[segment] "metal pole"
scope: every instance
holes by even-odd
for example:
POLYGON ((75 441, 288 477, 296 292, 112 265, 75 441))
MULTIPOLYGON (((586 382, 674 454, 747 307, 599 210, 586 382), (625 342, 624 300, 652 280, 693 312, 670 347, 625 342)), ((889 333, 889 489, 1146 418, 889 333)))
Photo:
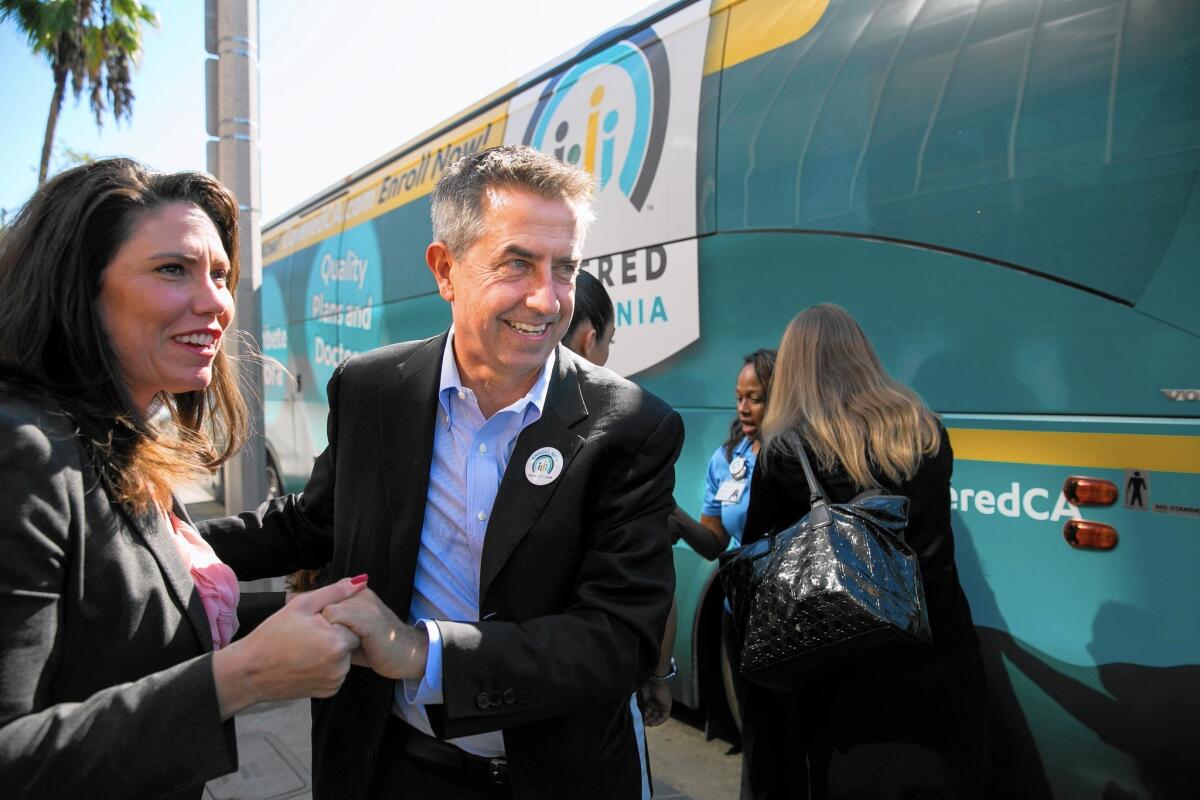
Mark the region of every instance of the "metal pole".
POLYGON ((208 146, 209 170, 238 196, 239 210, 241 280, 237 290, 236 335, 228 339, 230 356, 234 356, 251 416, 254 437, 246 448, 225 466, 225 509, 230 515, 257 506, 266 496, 266 461, 264 433, 262 368, 254 355, 258 346, 244 346, 240 339, 256 344, 261 336, 261 295, 262 273, 261 254, 258 45, 259 35, 257 0, 206 0, 206 48, 217 57, 207 63, 209 134, 219 137, 208 146))

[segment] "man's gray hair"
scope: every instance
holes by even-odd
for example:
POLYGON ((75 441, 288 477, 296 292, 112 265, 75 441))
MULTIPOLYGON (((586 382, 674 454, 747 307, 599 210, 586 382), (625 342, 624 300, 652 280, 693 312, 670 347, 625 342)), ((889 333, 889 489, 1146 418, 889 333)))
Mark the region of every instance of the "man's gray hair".
POLYGON ((543 197, 563 200, 572 205, 584 231, 594 218, 591 205, 596 183, 590 173, 525 145, 513 145, 487 149, 461 158, 446 169, 436 185, 431 198, 431 209, 433 240, 445 243, 453 255, 460 255, 484 234, 484 194, 490 188, 506 187, 526 190, 543 197))

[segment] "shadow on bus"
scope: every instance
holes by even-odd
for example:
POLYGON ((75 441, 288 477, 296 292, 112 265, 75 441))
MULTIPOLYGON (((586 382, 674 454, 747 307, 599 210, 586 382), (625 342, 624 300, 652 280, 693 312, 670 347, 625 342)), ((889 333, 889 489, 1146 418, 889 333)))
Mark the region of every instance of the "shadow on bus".
MULTIPOLYGON (((1033 737, 1026 713, 1046 704, 1022 691, 1020 700, 1012 681, 1019 676, 1031 682, 1056 708, 1045 712, 1053 717, 1064 711, 1106 745, 1131 757, 1136 774, 1128 774, 1124 780, 1111 777, 1098 795, 1104 800, 1134 800, 1138 798, 1173 800, 1200 796, 1200 761, 1195 756, 1196 743, 1200 741, 1200 666, 1153 667, 1126 663, 1101 663, 1093 667, 1076 666, 1056 659, 1011 635, 995 601, 960 513, 952 514, 956 535, 956 560, 964 586, 970 586, 974 618, 998 625, 978 628, 987 678, 990 757, 989 798, 1049 798, 1053 794, 1046 768, 1033 737)), ((1097 663, 1127 649, 1121 642, 1136 631, 1141 640, 1165 633, 1166 621, 1126 604, 1109 601, 1100 605, 1094 618, 1088 650, 1097 663)), ((1080 763, 1055 765, 1054 772, 1075 770, 1077 779, 1091 767, 1081 755, 1080 763)), ((1049 732, 1057 726, 1053 720, 1039 718, 1038 729, 1049 732)), ((1059 735, 1068 738, 1078 735, 1060 728, 1059 735)), ((1105 764, 1116 774, 1120 768, 1105 764)))
POLYGON ((987 684, 987 708, 989 731, 989 772, 986 796, 995 800, 1020 797, 1030 800, 1047 800, 1053 796, 1045 768, 1023 708, 1017 697, 1003 656, 1012 640, 998 605, 983 573, 979 558, 962 515, 952 511, 952 522, 955 533, 955 560, 964 589, 970 587, 970 601, 973 618, 999 622, 1003 630, 977 625, 987 684))
MULTIPOLYGON (((1029 645, 1009 639, 1004 656, 1064 710, 1098 736, 1107 745, 1132 757, 1142 786, 1149 797, 1159 800, 1180 800, 1197 797, 1200 792, 1200 764, 1195 755, 1200 736, 1200 666, 1153 667, 1126 663, 1107 663, 1090 669, 1061 662, 1029 645)), ((1120 638, 1125 631, 1153 629, 1156 621, 1147 613, 1126 604, 1107 601, 1101 605, 1093 622, 1093 639, 1088 648, 1094 655, 1107 650, 1107 639, 1120 638)), ((1141 792, 1111 779, 1103 791, 1104 800, 1120 800, 1142 796, 1141 792)))

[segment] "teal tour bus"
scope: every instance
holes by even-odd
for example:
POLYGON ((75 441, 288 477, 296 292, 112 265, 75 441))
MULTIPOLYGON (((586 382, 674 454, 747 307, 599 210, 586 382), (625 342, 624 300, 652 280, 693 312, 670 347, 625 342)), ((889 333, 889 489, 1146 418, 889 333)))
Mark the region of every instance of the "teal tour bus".
MULTIPOLYGON (((385 343, 431 336, 449 325, 449 313, 423 260, 430 235, 428 195, 444 167, 462 154, 505 143, 526 143, 591 170, 601 187, 583 266, 602 280, 616 303, 617 333, 609 366, 669 401, 685 419, 687 440, 676 470, 678 502, 698 516, 708 456, 724 440, 733 412, 733 384, 744 353, 775 345, 792 315, 818 301, 842 304, 861 321, 893 376, 914 387, 946 423, 955 453, 953 509, 958 562, 989 668, 990 795, 1000 798, 1200 798, 1200 272, 1200 3, 1193 0, 708 0, 658 3, 367 165, 268 225, 263 233, 262 349, 275 360, 264 371, 269 469, 277 485, 298 491, 325 440, 326 382, 341 359, 385 343)), ((718 633, 721 600, 714 565, 681 543, 675 546, 678 614, 676 701, 717 719, 736 720, 718 633)))

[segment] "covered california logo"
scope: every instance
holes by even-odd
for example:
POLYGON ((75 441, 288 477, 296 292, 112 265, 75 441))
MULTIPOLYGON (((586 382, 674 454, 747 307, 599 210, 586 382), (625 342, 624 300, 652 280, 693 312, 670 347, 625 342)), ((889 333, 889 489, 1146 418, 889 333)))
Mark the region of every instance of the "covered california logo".
MULTIPOLYGON (((637 211, 643 210, 661 161, 669 114, 671 83, 666 49, 652 28, 645 28, 585 58, 545 85, 526 127, 523 142, 595 174, 601 193, 617 188, 637 211)), ((583 48, 585 53, 610 37, 605 37, 583 48)))
POLYGON ((612 349, 607 366, 622 375, 633 375, 673 356, 699 337, 699 308, 696 185, 699 100, 709 18, 706 5, 692 4, 649 25, 639 23, 623 26, 591 41, 540 82, 532 82, 510 101, 505 142, 526 144, 593 173, 598 187, 594 205, 596 218, 584 241, 581 268, 598 278, 613 299, 618 345, 612 349))

